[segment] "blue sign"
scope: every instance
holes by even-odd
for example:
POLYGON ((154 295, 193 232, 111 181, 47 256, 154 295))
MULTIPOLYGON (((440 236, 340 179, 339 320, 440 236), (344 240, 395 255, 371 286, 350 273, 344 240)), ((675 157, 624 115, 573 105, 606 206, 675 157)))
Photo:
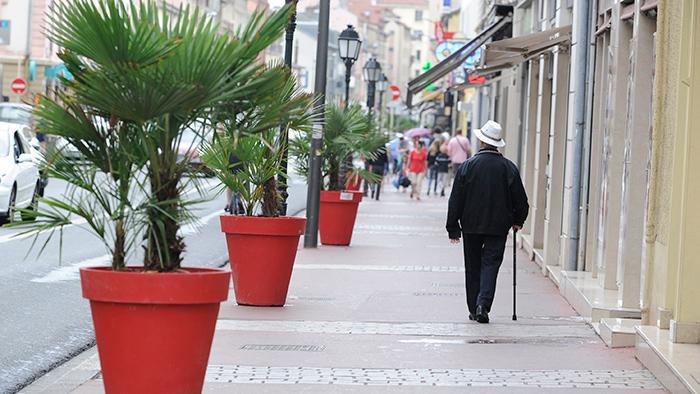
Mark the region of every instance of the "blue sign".
POLYGON ((10 20, 0 20, 0 29, 9 29, 10 27, 10 20))
MULTIPOLYGON (((443 60, 466 45, 468 43, 461 41, 442 41, 436 46, 435 53, 439 62, 443 60)), ((471 55, 466 58, 462 67, 471 70, 475 68, 481 56, 481 48, 476 48, 471 55)))
POLYGON ((45 72, 45 76, 48 78, 57 78, 62 75, 66 80, 72 80, 73 78, 72 74, 68 70, 65 65, 62 63, 53 67, 46 67, 45 72))

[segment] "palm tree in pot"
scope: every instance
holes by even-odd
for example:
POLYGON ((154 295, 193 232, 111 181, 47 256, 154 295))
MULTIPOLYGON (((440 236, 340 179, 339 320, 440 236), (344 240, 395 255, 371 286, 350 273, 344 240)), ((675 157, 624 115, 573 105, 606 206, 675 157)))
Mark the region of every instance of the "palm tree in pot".
POLYGON ((226 236, 237 304, 252 306, 283 306, 285 303, 299 238, 304 231, 306 219, 298 217, 279 217, 278 210, 280 199, 276 179, 282 171, 283 141, 290 130, 303 133, 308 132, 317 115, 314 109, 315 101, 311 95, 302 93, 297 86, 296 80, 285 67, 273 67, 285 74, 271 100, 261 104, 256 112, 243 114, 235 107, 216 115, 222 120, 222 127, 218 136, 203 149, 202 159, 206 165, 232 194, 231 215, 221 215, 221 227, 226 236), (273 127, 283 123, 283 128, 273 127))
MULTIPOLYGON (((347 158, 358 158, 373 159, 386 143, 386 138, 377 132, 375 124, 363 113, 358 105, 351 105, 345 108, 332 104, 326 106, 325 124, 323 136, 323 148, 321 152, 321 172, 323 181, 319 217, 319 231, 322 244, 346 246, 350 244, 358 207, 363 193, 356 191, 343 191, 340 179, 341 169, 347 158)), ((308 167, 312 133, 308 131, 290 141, 290 155, 296 158, 296 172, 308 178, 309 169, 308 167)), ((349 179, 361 177, 370 182, 378 180, 378 176, 362 168, 353 167, 348 174, 349 179)))
POLYGON ((288 6, 268 16, 258 13, 232 37, 219 34, 219 27, 197 9, 181 8, 173 15, 156 1, 126 2, 115 0, 71 0, 56 3, 48 16, 50 41, 63 49, 59 55, 74 78, 62 81, 66 89, 42 98, 35 112, 40 130, 64 138, 84 155, 84 165, 76 166, 59 151, 49 157, 46 164, 50 175, 72 185, 62 196, 43 199, 43 211, 29 212, 36 221, 19 223, 37 236, 47 230, 60 229, 79 216, 111 253, 111 267, 81 268, 83 296, 90 300, 106 392, 200 392, 220 304, 228 296, 229 272, 204 268, 190 268, 181 266, 185 245, 180 226, 196 219, 191 209, 203 198, 189 196, 186 190, 199 186, 196 179, 184 177, 189 163, 177 155, 184 130, 212 126, 219 108, 233 103, 252 113, 255 105, 273 95, 284 74, 259 64, 259 54, 282 35, 291 12, 288 6), (127 264, 142 256, 141 266, 127 264), (167 370, 152 366, 168 365, 167 370))

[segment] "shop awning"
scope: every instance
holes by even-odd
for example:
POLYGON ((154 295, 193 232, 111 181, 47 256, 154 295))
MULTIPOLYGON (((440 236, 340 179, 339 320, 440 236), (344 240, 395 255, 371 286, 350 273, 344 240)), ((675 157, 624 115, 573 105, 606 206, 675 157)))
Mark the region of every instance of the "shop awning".
POLYGON ((497 41, 487 44, 480 65, 474 72, 481 75, 512 67, 541 54, 543 52, 557 45, 568 45, 571 40, 571 25, 566 26, 549 30, 497 41))
POLYGON ((412 97, 433 83, 461 66, 470 55, 471 55, 504 26, 512 21, 512 16, 502 16, 494 23, 485 29, 476 37, 429 70, 412 80, 408 84, 408 90, 406 102, 409 108, 412 104, 412 97))

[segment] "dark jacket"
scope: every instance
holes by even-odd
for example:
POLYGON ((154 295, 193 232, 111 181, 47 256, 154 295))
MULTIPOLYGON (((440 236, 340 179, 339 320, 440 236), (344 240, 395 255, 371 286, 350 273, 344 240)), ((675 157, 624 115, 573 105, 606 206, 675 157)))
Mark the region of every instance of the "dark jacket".
POLYGON ((374 159, 367 161, 371 167, 372 172, 376 174, 383 174, 384 168, 388 160, 388 156, 385 148, 381 148, 374 159))
POLYGON ((451 162, 448 155, 444 153, 440 152, 436 158, 435 162, 440 173, 445 173, 449 171, 449 167, 451 163, 451 162))
POLYGON ((451 239, 460 239, 461 233, 472 234, 505 235, 514 224, 522 226, 527 217, 529 209, 528 200, 517 167, 509 160, 503 157, 495 148, 487 147, 481 149, 478 154, 469 159, 460 166, 455 177, 450 198, 446 228, 451 239))

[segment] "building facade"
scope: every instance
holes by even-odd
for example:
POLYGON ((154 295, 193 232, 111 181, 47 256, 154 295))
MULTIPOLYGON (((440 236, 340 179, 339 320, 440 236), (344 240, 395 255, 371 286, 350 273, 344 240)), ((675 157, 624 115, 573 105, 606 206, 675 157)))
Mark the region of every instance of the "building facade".
MULTIPOLYGON (((570 2, 547 0, 513 2, 512 38, 487 42, 479 73, 487 78, 484 84, 474 88, 471 117, 479 125, 492 118, 503 124, 508 144, 503 153, 518 164, 530 200, 531 214, 519 236, 519 243, 581 315, 589 319, 610 347, 636 346, 638 357, 673 392, 700 392, 700 384, 691 377, 700 372, 700 331, 700 265, 696 260, 696 222, 700 217, 690 205, 699 189, 693 169, 698 165, 693 158, 700 134, 695 130, 699 64, 695 58, 700 37, 700 6, 693 1, 619 0, 575 0, 570 2), (508 54, 507 48, 518 48, 518 55, 508 54)), ((490 23, 486 9, 480 28, 490 23)))

